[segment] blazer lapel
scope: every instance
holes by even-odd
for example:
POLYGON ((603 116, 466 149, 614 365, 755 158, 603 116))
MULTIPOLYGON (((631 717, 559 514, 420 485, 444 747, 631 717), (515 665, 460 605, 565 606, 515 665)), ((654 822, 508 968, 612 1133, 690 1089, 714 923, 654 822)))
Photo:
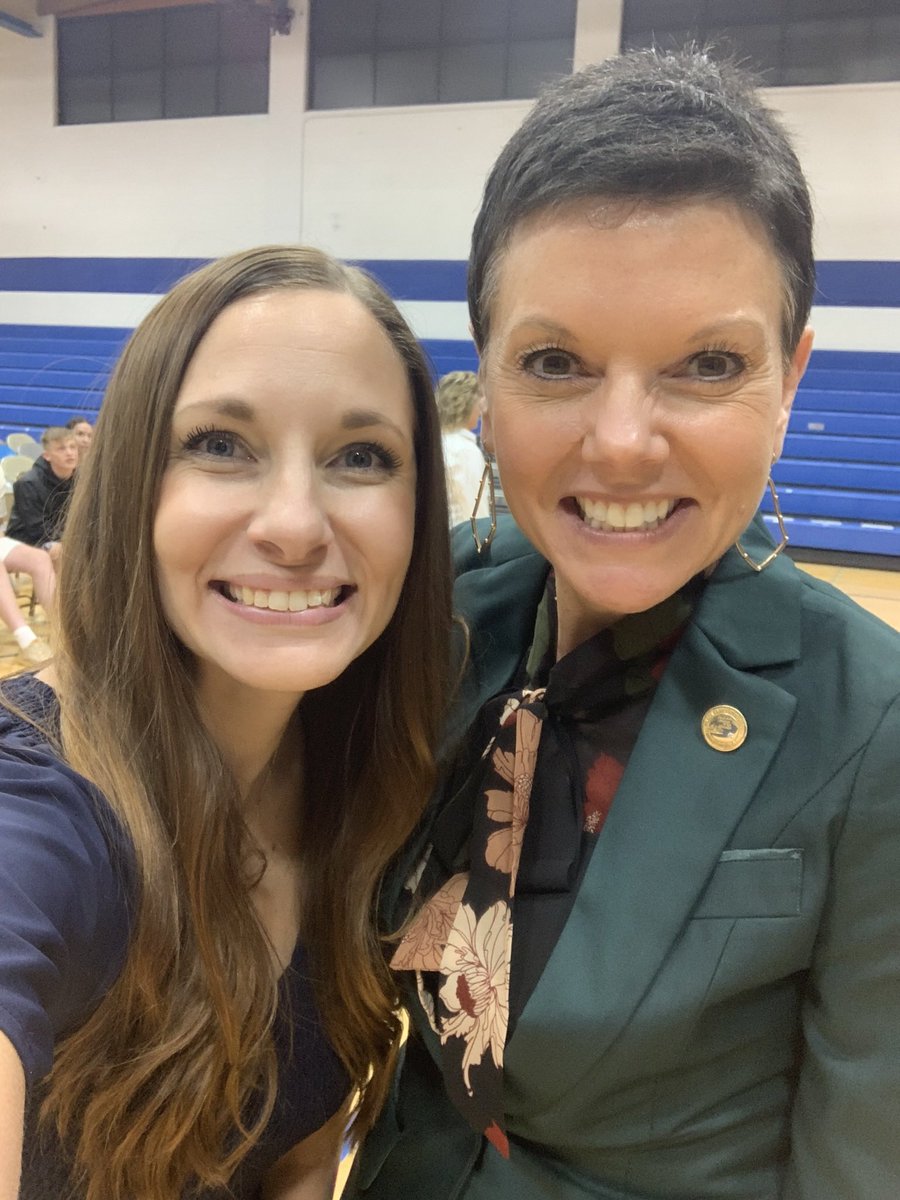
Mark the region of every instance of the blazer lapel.
POLYGON ((627 1024, 688 918, 740 819, 758 791, 773 758, 787 735, 796 701, 777 684, 747 670, 794 660, 799 652, 799 585, 792 563, 778 563, 769 576, 753 576, 731 551, 712 578, 659 686, 565 928, 520 1019, 506 1055, 511 1065, 539 1055, 546 1098, 571 1088, 574 1070, 579 1075, 602 1055, 627 1024), (706 744, 700 723, 707 710, 723 703, 737 708, 745 717, 749 733, 740 749, 725 753, 706 744), (591 1040, 569 1036, 562 1053, 559 1036, 583 1028, 589 1012, 591 1040))

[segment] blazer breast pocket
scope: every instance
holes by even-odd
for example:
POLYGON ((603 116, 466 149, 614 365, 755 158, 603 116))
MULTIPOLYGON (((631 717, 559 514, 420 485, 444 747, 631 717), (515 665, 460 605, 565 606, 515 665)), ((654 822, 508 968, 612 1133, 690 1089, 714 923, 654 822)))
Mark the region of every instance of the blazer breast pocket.
POLYGON ((760 848, 756 849, 731 849, 723 852, 693 913, 694 918, 788 917, 797 916, 801 911, 803 872, 803 850, 798 848, 760 848))

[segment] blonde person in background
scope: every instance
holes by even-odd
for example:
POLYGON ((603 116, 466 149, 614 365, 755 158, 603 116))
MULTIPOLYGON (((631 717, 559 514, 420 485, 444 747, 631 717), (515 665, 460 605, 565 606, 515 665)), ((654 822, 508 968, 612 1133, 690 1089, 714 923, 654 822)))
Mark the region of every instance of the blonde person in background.
POLYGON ((54 564, 58 559, 61 546, 61 535, 79 461, 79 446, 75 435, 69 427, 49 427, 41 435, 42 453, 33 466, 13 482, 13 505, 7 528, 8 537, 32 547, 39 547, 48 552, 54 564))
MULTIPOLYGON (((477 375, 469 371, 455 371, 445 375, 439 380, 436 391, 436 400, 441 428, 447 486, 450 527, 470 521, 485 471, 486 461, 474 433, 480 419, 482 395, 477 375)), ((489 516, 488 486, 486 482, 476 516, 489 516)))

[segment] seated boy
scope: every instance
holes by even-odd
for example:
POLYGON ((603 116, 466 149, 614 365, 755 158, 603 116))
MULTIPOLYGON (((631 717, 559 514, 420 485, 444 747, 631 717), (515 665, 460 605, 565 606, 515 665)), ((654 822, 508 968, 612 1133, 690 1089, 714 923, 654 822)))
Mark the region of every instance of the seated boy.
POLYGON ((43 453, 33 466, 13 483, 13 505, 6 531, 7 537, 24 544, 48 550, 53 558, 58 552, 60 535, 78 461, 78 446, 72 431, 61 427, 52 427, 45 430, 41 439, 43 453))

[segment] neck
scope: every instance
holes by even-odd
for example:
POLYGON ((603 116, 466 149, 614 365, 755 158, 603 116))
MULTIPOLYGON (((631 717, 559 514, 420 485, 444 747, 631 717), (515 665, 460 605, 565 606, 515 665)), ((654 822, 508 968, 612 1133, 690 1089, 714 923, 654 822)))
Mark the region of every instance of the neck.
POLYGON ((260 693, 246 689, 230 680, 217 680, 214 688, 208 678, 199 691, 199 707, 204 724, 236 778, 242 801, 244 820, 253 843, 268 857, 276 855, 291 859, 299 853, 299 805, 302 786, 302 747, 300 731, 288 732, 298 704, 298 697, 292 694, 260 693))
POLYGON ((298 703, 298 697, 292 694, 252 693, 232 681, 227 681, 223 687, 218 680, 216 686, 200 687, 198 701, 202 720, 235 777, 241 794, 250 806, 264 776, 272 773, 275 757, 298 703))

